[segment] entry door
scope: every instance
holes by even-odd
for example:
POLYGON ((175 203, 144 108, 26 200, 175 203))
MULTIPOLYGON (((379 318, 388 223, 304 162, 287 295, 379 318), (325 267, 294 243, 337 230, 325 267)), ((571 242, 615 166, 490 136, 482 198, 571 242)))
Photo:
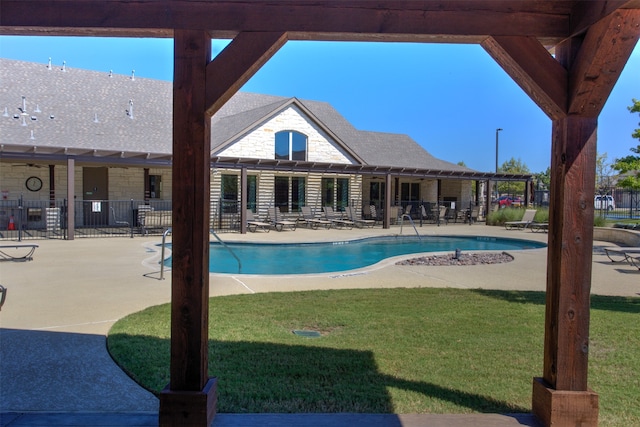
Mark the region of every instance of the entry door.
POLYGON ((83 213, 85 226, 104 226, 108 225, 109 206, 107 202, 108 198, 108 168, 104 167, 85 167, 83 170, 83 213))

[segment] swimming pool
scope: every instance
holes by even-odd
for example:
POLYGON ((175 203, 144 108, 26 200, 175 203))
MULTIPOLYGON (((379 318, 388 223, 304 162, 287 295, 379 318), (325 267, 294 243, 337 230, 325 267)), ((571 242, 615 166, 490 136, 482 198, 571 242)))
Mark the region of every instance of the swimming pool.
MULTIPOLYGON (((458 248, 463 251, 474 250, 516 250, 542 248, 545 244, 526 240, 475 236, 423 236, 421 240, 414 236, 398 236, 396 237, 374 237, 355 240, 324 243, 283 244, 279 243, 227 243, 226 246, 234 252, 241 262, 242 266, 240 273, 245 274, 281 275, 338 272, 361 268, 375 264, 387 258, 414 253, 453 251, 458 248)), ((238 261, 218 242, 210 244, 210 272, 238 274, 238 261)), ((171 265, 169 257, 165 265, 171 265)))

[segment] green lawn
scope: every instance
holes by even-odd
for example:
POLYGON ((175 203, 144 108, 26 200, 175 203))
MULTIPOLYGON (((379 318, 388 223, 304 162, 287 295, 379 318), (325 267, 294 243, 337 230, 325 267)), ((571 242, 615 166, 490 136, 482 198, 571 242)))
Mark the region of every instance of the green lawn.
MULTIPOLYGON (((441 289, 373 289, 260 294, 218 297, 210 299, 209 372, 218 378, 219 412, 386 412, 405 413, 530 412, 532 378, 542 374, 544 294, 539 292, 517 292, 441 289), (292 330, 314 330, 322 333, 318 339, 293 335, 292 330)), ((599 393, 601 426, 640 425, 640 373, 640 298, 592 297, 590 386, 599 393)), ((169 382, 169 305, 161 305, 130 315, 115 324, 108 337, 108 348, 115 359, 137 382, 157 393, 169 382)))

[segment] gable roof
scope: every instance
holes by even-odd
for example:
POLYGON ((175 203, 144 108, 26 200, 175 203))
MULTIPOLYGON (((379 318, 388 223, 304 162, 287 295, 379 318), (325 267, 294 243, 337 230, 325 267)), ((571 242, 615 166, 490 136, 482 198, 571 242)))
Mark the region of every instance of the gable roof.
MULTIPOLYGON (((64 67, 6 59, 0 59, 0 81, 10 83, 0 86, 0 134, 2 138, 2 155, 7 156, 10 152, 28 155, 60 156, 75 155, 103 158, 138 159, 143 162, 155 159, 170 160, 172 152, 172 82, 64 67), (22 113, 23 101, 26 108, 22 113)), ((325 102, 243 92, 237 92, 212 118, 212 154, 252 127, 292 105, 296 106, 340 144, 357 161, 369 166, 406 167, 450 171, 473 171, 433 157, 412 139, 406 135, 356 130, 338 111, 325 102)))

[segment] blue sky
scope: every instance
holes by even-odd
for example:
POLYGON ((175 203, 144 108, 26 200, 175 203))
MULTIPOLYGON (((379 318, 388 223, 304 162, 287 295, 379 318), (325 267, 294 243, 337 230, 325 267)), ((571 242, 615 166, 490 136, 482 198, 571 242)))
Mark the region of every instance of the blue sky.
MULTIPOLYGON (((512 158, 520 159, 533 172, 543 172, 550 164, 551 122, 480 46, 436 44, 319 42, 288 42, 242 89, 246 91, 329 102, 357 128, 363 130, 408 134, 434 156, 455 163, 461 161, 473 169, 490 172, 495 169, 495 130, 502 127, 499 138, 499 165, 512 158)), ((0 56, 46 64, 50 56, 54 65, 61 65, 64 60, 68 67, 127 74, 135 70, 136 77, 172 80, 173 43, 171 39, 134 39, 0 36, 0 56)), ((640 124, 639 116, 628 111, 632 98, 640 99, 640 44, 637 45, 600 117, 598 137, 598 153, 607 153, 609 161, 630 154, 629 149, 639 144, 630 135, 640 124)), ((212 47, 215 55, 227 42, 215 40, 212 47)))

